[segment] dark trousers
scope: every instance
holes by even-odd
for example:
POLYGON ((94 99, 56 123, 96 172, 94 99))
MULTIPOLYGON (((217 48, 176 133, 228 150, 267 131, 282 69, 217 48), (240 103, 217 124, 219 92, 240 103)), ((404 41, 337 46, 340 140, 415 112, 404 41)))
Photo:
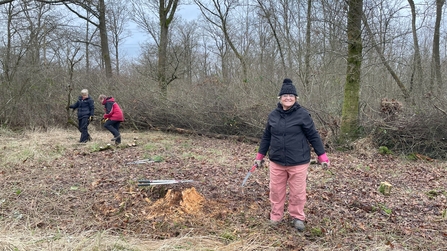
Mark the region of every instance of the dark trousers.
POLYGON ((121 143, 121 137, 118 138, 117 137, 120 135, 119 128, 121 122, 119 121, 107 120, 104 125, 104 127, 112 133, 115 139, 116 138, 117 138, 116 141, 114 142, 118 143, 121 143))
POLYGON ((84 117, 84 118, 79 119, 79 130, 81 133, 80 142, 83 143, 89 141, 91 139, 89 134, 88 131, 89 119, 88 117, 84 117))

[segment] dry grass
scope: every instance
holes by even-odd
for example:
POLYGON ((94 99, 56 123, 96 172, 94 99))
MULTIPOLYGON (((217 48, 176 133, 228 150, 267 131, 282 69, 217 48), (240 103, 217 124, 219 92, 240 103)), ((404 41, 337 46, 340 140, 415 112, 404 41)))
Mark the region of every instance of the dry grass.
MULTIPOLYGON (((3 150, 1 154, 1 160, 0 164, 3 166, 18 164, 26 162, 31 163, 47 162, 62 156, 68 148, 73 147, 79 139, 79 132, 74 130, 68 130, 57 128, 53 128, 45 131, 38 129, 33 131, 17 132, 13 132, 3 129, 0 132, 0 146, 3 150)), ((106 138, 107 133, 103 131, 95 131, 93 127, 90 131, 97 137, 106 138)), ((91 145, 94 143, 89 143, 86 145, 91 145)))
MULTIPOLYGON (((184 237, 165 240, 154 241, 150 241, 129 237, 117 236, 107 232, 84 232, 77 235, 67 235, 60 233, 54 233, 46 235, 38 235, 31 232, 25 233, 1 232, 0 239, 0 250, 25 250, 32 251, 36 250, 59 251, 84 250, 93 250, 97 251, 116 250, 128 251, 147 250, 161 251, 176 250, 235 250, 229 249, 220 241, 211 236, 203 237, 184 237)), ((242 249, 240 250, 257 250, 255 249, 242 249)))
MULTIPOLYGON (((121 250, 125 251, 152 250, 162 251, 166 250, 214 250, 218 251, 235 250, 277 250, 272 247, 264 246, 260 236, 254 236, 250 240, 236 241, 228 245, 221 238, 214 236, 185 236, 163 240, 146 240, 139 238, 126 237, 114 234, 107 231, 99 232, 94 231, 80 232, 76 235, 60 232, 44 233, 29 229, 29 231, 16 231, 12 225, 4 225, 0 230, 0 250, 9 250, 13 251, 24 250, 30 251, 39 250, 57 251, 74 250, 93 250, 97 251, 108 250, 121 250)), ((39 130, 20 132, 14 132, 4 129, 0 129, 0 149, 2 149, 0 163, 3 168, 24 164, 33 165, 41 163, 48 163, 63 156, 68 151, 81 148, 93 151, 99 146, 110 143, 111 133, 91 127, 89 131, 95 141, 84 144, 78 144, 79 134, 78 130, 69 130, 58 128, 52 128, 48 130, 39 130)), ((162 132, 139 133, 127 131, 123 140, 123 144, 132 143, 135 138, 139 141, 150 142, 165 136, 162 132)), ((182 136, 171 135, 168 139, 159 141, 160 143, 148 143, 142 147, 149 149, 161 147, 168 149, 174 147, 175 139, 182 136)), ((217 151, 210 148, 208 154, 216 154, 224 157, 216 158, 216 163, 220 163, 226 155, 222 155, 222 150, 217 151)), ((208 156, 189 153, 185 153, 186 157, 192 157, 204 160, 208 156)), ((45 203, 53 203, 49 201, 45 203)))
POLYGON ((123 146, 113 151, 95 152, 99 147, 110 143, 111 134, 104 130, 90 128, 94 141, 78 145, 79 131, 54 128, 46 131, 13 132, 0 128, 0 180, 4 185, 0 190, 0 250, 32 251, 37 250, 201 250, 205 251, 300 250, 442 250, 447 236, 446 204, 447 166, 445 162, 409 162, 396 157, 379 155, 367 140, 359 141, 358 153, 330 153, 333 167, 329 171, 313 166, 309 172, 307 213, 308 217, 308 228, 304 234, 297 234, 285 223, 276 228, 269 227, 265 216, 269 209, 267 169, 259 170, 251 177, 246 189, 240 191, 240 185, 256 148, 254 144, 154 132, 124 132, 123 146), (160 212, 172 211, 162 219, 148 217, 149 210, 157 206, 157 198, 150 197, 154 203, 148 207, 146 200, 151 190, 137 189, 131 181, 155 171, 161 173, 203 179, 197 187, 209 204, 198 216, 188 215, 176 208, 161 208, 160 212), (126 161, 157 155, 166 160, 156 166, 125 165, 126 161), (385 179, 394 185, 391 197, 383 197, 377 191, 376 184, 385 179), (125 144, 133 142, 135 137, 139 143, 137 147, 126 148, 125 144), (71 190, 71 183, 80 184, 80 190, 71 190), (126 216, 133 221, 125 223, 126 216), (116 222, 123 225, 113 227, 116 222), (393 214, 386 213, 389 208, 393 214))
MULTIPOLYGON (((77 130, 69 130, 58 128, 52 128, 47 130, 37 129, 33 131, 18 132, 14 132, 0 128, 0 149, 4 150, 0 153, 0 165, 5 166, 25 163, 38 163, 49 162, 63 156, 66 151, 71 151, 74 149, 85 149, 93 151, 100 146, 103 146, 113 142, 109 141, 113 137, 111 133, 105 130, 99 130, 91 126, 88 131, 93 136, 93 141, 82 144, 78 143, 80 134, 77 130)), ((148 133, 139 133, 127 131, 122 143, 124 144, 132 143, 135 138, 139 141, 149 142, 156 138, 163 137, 163 133, 154 132, 148 133)), ((175 135, 169 139, 161 143, 165 148, 169 148, 175 138, 175 135)), ((159 146, 148 144, 143 147, 150 148, 159 146)))

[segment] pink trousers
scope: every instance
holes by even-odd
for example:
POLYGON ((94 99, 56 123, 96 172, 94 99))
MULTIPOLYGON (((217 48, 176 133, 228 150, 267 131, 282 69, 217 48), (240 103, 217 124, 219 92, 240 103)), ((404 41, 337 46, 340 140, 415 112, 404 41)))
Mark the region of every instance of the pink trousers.
POLYGON ((279 221, 283 218, 286 196, 287 184, 289 187, 289 196, 288 211, 290 216, 304 221, 305 219, 304 207, 306 202, 306 180, 308 168, 311 163, 293 166, 283 166, 270 161, 270 197, 271 207, 270 220, 275 221, 279 221))

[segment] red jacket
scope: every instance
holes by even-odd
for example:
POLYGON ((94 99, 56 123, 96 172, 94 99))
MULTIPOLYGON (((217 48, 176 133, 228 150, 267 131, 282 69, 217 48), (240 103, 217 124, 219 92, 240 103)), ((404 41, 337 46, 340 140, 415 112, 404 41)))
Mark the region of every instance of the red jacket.
POLYGON ((115 101, 113 97, 107 97, 107 98, 103 100, 102 104, 103 104, 105 109, 105 113, 103 116, 103 118, 105 118, 109 119, 113 121, 118 121, 123 122, 124 120, 124 116, 122 111, 120 107, 115 101))

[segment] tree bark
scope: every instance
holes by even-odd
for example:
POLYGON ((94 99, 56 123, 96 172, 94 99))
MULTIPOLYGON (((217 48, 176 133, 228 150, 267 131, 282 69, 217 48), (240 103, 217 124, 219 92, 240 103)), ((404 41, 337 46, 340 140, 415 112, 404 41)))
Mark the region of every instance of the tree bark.
POLYGON ((99 23, 98 27, 100 31, 101 50, 103 61, 104 59, 104 64, 106 75, 108 79, 112 78, 112 70, 110 53, 108 39, 106 21, 106 8, 104 0, 99 0, 99 6, 98 10, 99 14, 99 23))
POLYGON ((304 82, 304 86, 309 92, 310 84, 310 77, 311 73, 310 64, 310 58, 311 52, 310 54, 311 40, 311 27, 312 29, 311 22, 311 21, 312 0, 308 0, 307 3, 307 16, 306 35, 306 39, 305 60, 305 71, 304 82))
POLYGON ((431 81, 431 85, 433 88, 434 83, 436 83, 436 89, 432 88, 432 92, 433 91, 438 90, 438 91, 442 90, 442 77, 441 73, 440 52, 440 27, 442 16, 442 8, 445 2, 445 0, 436 0, 436 17, 434 30, 433 41, 432 64, 432 68, 431 66, 432 72, 431 81))
MULTIPOLYGON (((418 39, 417 33, 416 22, 416 12, 415 5, 413 0, 408 0, 410 6, 412 17, 412 30, 414 49, 414 56, 413 69, 410 86, 410 92, 414 89, 420 90, 422 89, 422 85, 423 73, 421 56, 418 39)), ((416 93, 420 93, 417 90, 416 93)))
MULTIPOLYGON (((80 18, 92 24, 100 30, 100 40, 102 57, 106 73, 106 77, 109 79, 113 76, 108 41, 106 21, 106 9, 105 0, 99 0, 98 4, 95 11, 91 6, 91 1, 66 0, 36 0, 39 2, 51 4, 56 4, 63 3, 67 8, 69 10, 80 18), (87 16, 82 15, 77 11, 69 6, 69 3, 80 7, 87 11, 87 16), (98 19, 98 23, 91 20, 88 14, 92 14, 96 18, 98 19)), ((84 42, 89 43, 89 40, 84 42)))
POLYGON ((0 1, 0 5, 1 5, 13 2, 15 0, 2 0, 4 1, 0 1))
POLYGON ((173 19, 178 5, 178 0, 168 0, 167 6, 165 0, 159 0, 159 10, 160 32, 158 52, 158 58, 157 75, 159 85, 162 95, 167 96, 167 87, 176 77, 171 78, 168 82, 166 75, 167 73, 167 51, 169 30, 169 26, 173 19))
POLYGON ((347 27, 348 49, 347 70, 342 113, 342 119, 341 128, 342 138, 346 140, 352 140, 358 137, 359 121, 359 100, 360 92, 361 74, 362 52, 362 46, 361 27, 363 11, 363 0, 348 0, 348 11, 347 18, 348 20, 347 27))

